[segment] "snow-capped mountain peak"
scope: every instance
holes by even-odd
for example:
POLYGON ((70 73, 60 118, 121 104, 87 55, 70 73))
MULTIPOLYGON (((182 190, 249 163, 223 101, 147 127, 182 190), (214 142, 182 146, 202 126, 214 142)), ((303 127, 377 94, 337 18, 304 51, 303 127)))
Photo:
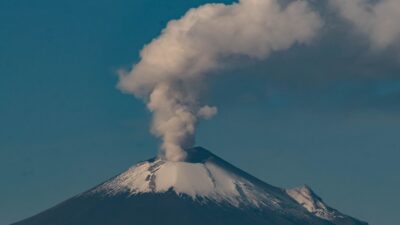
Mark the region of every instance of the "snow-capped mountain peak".
POLYGON ((141 162, 115 177, 85 192, 63 202, 37 215, 19 222, 14 225, 110 225, 141 224, 154 225, 158 224, 169 225, 245 225, 249 224, 256 225, 365 225, 368 224, 348 216, 328 207, 310 188, 304 187, 287 190, 270 185, 256 178, 232 165, 205 149, 198 147, 187 150, 187 160, 183 162, 171 162, 158 157, 141 162))
POLYGON ((97 187, 93 192, 102 192, 108 195, 114 195, 124 192, 128 192, 132 195, 143 193, 163 193, 171 190, 179 195, 183 194, 197 200, 209 200, 219 202, 226 202, 236 206, 243 205, 259 207, 264 205, 279 206, 280 199, 266 193, 262 188, 244 176, 235 173, 225 162, 206 150, 201 148, 193 148, 188 150, 188 160, 185 162, 179 162, 167 161, 159 157, 139 163, 113 179, 97 187))

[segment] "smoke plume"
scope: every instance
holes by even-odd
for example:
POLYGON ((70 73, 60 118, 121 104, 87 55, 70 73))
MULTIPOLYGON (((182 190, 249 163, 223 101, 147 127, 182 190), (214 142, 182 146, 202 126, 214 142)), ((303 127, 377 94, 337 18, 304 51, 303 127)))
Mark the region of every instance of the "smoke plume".
POLYGON ((321 26, 321 21, 318 13, 314 12, 305 1, 294 1, 283 8, 276 0, 241 0, 230 5, 220 4, 206 4, 194 9, 190 9, 182 18, 170 21, 159 37, 153 40, 141 50, 139 62, 133 66, 132 70, 121 74, 118 86, 122 91, 133 94, 147 103, 147 107, 153 114, 151 133, 161 138, 163 142, 161 147, 163 155, 168 160, 176 161, 185 160, 185 148, 191 147, 194 143, 195 128, 199 118, 209 119, 217 113, 217 107, 200 104, 201 93, 205 86, 205 78, 217 69, 227 65, 228 57, 234 55, 244 56, 255 59, 264 59, 272 52, 287 49, 295 44, 308 44, 321 26))
POLYGON ((336 7, 342 17, 349 21, 358 31, 367 36, 374 49, 385 49, 392 46, 400 44, 400 0, 382 0, 374 3, 369 0, 331 0, 332 5, 336 7))

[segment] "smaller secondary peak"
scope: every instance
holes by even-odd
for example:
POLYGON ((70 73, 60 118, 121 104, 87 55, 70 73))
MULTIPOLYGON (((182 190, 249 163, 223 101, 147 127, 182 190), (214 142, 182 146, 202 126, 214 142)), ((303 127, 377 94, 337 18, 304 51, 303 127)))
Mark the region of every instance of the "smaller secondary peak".
POLYGON ((341 213, 325 204, 321 198, 308 186, 306 184, 302 186, 286 190, 287 194, 299 204, 303 206, 306 210, 315 215, 321 218, 329 220, 333 220, 339 218, 343 218, 345 217, 341 213))
POLYGON ((305 191, 309 191, 312 192, 312 189, 306 184, 303 185, 297 188, 305 191))
POLYGON ((308 197, 313 199, 317 199, 321 200, 319 196, 317 196, 314 192, 308 185, 304 184, 304 185, 287 190, 290 191, 300 193, 305 196, 309 196, 308 197))

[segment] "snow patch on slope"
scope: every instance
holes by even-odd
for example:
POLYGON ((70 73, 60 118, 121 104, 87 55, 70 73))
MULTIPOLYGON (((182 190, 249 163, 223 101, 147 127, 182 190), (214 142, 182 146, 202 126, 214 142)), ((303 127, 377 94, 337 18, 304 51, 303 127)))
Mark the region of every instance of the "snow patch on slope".
POLYGON ((341 213, 336 210, 331 208, 324 203, 321 198, 314 193, 309 187, 305 185, 305 186, 295 188, 286 190, 287 194, 290 196, 297 202, 310 212, 319 217, 323 219, 329 220, 333 220, 337 218, 344 218, 344 217, 341 213))
POLYGON ((113 179, 97 187, 93 192, 102 192, 108 195, 115 195, 122 192, 127 192, 132 195, 143 193, 163 193, 172 190, 178 195, 185 194, 195 200, 197 199, 208 200, 219 202, 227 202, 234 206, 238 206, 243 205, 259 207, 264 206, 271 206, 275 208, 279 208, 280 199, 270 195, 261 188, 257 186, 248 180, 236 175, 211 161, 199 163, 179 162, 166 161, 158 158, 153 161, 147 161, 140 163, 113 179))

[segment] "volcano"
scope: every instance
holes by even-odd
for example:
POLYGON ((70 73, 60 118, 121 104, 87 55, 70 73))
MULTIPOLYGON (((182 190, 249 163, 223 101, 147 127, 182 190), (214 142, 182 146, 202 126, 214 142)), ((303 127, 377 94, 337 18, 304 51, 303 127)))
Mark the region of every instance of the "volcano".
POLYGON ((187 158, 185 162, 177 162, 167 161, 159 157, 140 162, 117 176, 87 191, 61 203, 39 214, 16 223, 13 225, 368 225, 366 223, 341 213, 325 204, 322 199, 306 186, 287 190, 270 185, 248 174, 201 147, 187 149, 187 158))

